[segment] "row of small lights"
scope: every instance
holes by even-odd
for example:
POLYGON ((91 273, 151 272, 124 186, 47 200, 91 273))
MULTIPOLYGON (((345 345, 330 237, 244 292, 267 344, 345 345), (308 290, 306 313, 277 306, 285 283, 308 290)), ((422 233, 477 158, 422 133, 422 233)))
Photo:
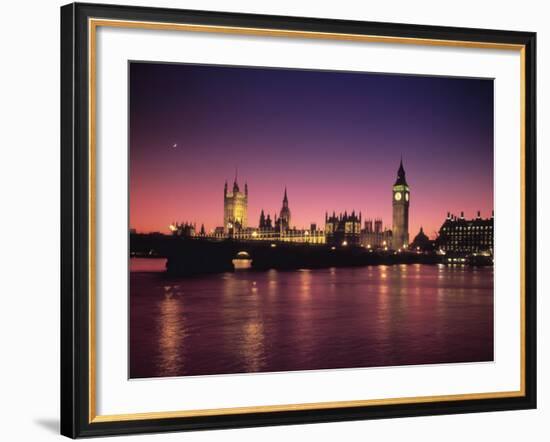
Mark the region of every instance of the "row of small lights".
MULTIPOLYGON (((383 241, 384 251, 386 251, 388 250, 387 243, 386 241, 383 241)), ((349 243, 345 240, 344 240, 341 245, 345 248, 348 244, 349 243)), ((368 249, 372 252, 371 247, 373 247, 369 244, 365 247, 368 249)), ((335 250, 336 248, 337 247, 333 246, 332 245, 331 250, 335 250)), ((396 252, 400 253, 402 250, 401 248, 396 252)), ((404 246, 403 249, 406 249, 406 246, 404 246)), ((421 248, 417 247, 417 251, 418 250, 421 248)), ((360 247, 364 247, 366 246, 362 246, 360 247)))
MULTIPOLYGON (((384 250, 385 251, 389 250, 388 249, 387 245, 386 247, 387 242, 383 240, 384 250)), ((348 242, 344 240, 342 243, 342 246, 345 247, 348 245, 348 242)), ((255 231, 252 234, 253 237, 257 237, 258 233, 259 232, 255 231)), ((170 228, 172 231, 176 230, 175 226, 171 225, 170 224, 170 228)), ((278 246, 274 243, 271 243, 270 247, 275 248, 278 246)), ((371 249, 371 245, 369 243, 366 247, 367 249, 371 249)), ((331 250, 335 250, 336 248, 337 247, 333 246, 332 245, 331 250)), ((309 231, 305 231, 305 235, 309 235, 309 231)), ((399 249, 398 249, 397 253, 399 253, 403 250, 399 249)), ((417 250, 419 250, 419 247, 417 247, 417 250)))
MULTIPOLYGON (((258 232, 257 231, 253 231, 252 233, 252 237, 254 237, 254 238, 258 236, 258 232)), ((309 234, 309 231, 305 231, 304 234, 306 236, 310 235, 309 234)))

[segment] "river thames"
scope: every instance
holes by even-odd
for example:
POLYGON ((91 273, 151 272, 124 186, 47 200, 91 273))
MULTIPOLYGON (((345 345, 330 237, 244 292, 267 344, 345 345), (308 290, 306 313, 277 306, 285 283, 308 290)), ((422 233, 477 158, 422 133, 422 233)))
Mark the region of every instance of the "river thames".
POLYGON ((165 260, 134 258, 131 262, 129 308, 130 314, 130 378, 137 378, 367 367, 493 361, 493 268, 418 264, 288 271, 261 271, 239 270, 235 272, 184 278, 167 277, 162 271, 165 260))

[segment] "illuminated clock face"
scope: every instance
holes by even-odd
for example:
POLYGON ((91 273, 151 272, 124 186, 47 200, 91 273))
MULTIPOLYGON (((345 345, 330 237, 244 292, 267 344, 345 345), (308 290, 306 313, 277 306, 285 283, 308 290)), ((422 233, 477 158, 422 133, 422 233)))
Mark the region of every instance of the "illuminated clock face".
POLYGON ((409 193, 406 193, 405 196, 405 200, 408 201, 409 201, 409 193))
POLYGON ((396 192, 394 197, 396 201, 400 201, 402 197, 402 194, 400 192, 396 192))

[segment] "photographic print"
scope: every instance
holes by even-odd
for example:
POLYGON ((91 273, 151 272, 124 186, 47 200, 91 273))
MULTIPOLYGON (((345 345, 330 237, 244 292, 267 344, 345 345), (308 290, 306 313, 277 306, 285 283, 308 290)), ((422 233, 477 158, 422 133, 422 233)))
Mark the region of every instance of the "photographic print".
POLYGON ((527 32, 109 5, 72 4, 61 7, 61 434, 74 438, 95 436, 312 423, 536 408, 536 33, 527 32))
POLYGON ((140 62, 129 62, 129 195, 130 209, 129 378, 140 378, 484 362, 493 361, 493 216, 493 80, 375 73, 140 62))

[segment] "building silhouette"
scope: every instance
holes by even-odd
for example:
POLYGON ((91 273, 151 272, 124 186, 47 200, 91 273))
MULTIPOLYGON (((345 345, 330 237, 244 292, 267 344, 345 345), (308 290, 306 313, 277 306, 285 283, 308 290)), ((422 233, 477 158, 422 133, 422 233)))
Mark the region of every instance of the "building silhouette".
POLYGON ((291 214, 289 206, 286 186, 285 188, 283 200, 282 207, 280 211, 279 217, 276 221, 276 225, 281 231, 288 230, 290 227, 291 214))
POLYGON ((397 178, 393 186, 392 193, 393 220, 392 229, 392 248, 396 250, 408 247, 409 241, 409 218, 410 190, 406 180, 402 159, 397 174, 397 178))
POLYGON ((171 232, 174 236, 191 237, 195 237, 197 232, 196 227, 196 223, 186 221, 184 222, 172 222, 169 227, 171 232))
POLYGON ((419 252, 429 252, 434 250, 434 241, 430 240, 423 230, 423 228, 421 225, 419 233, 415 237, 409 247, 411 250, 419 252))
POLYGON ((269 230, 273 229, 273 225, 272 220, 269 214, 268 213, 267 218, 264 213, 264 211, 262 208, 261 212, 258 226, 260 230, 269 230))

